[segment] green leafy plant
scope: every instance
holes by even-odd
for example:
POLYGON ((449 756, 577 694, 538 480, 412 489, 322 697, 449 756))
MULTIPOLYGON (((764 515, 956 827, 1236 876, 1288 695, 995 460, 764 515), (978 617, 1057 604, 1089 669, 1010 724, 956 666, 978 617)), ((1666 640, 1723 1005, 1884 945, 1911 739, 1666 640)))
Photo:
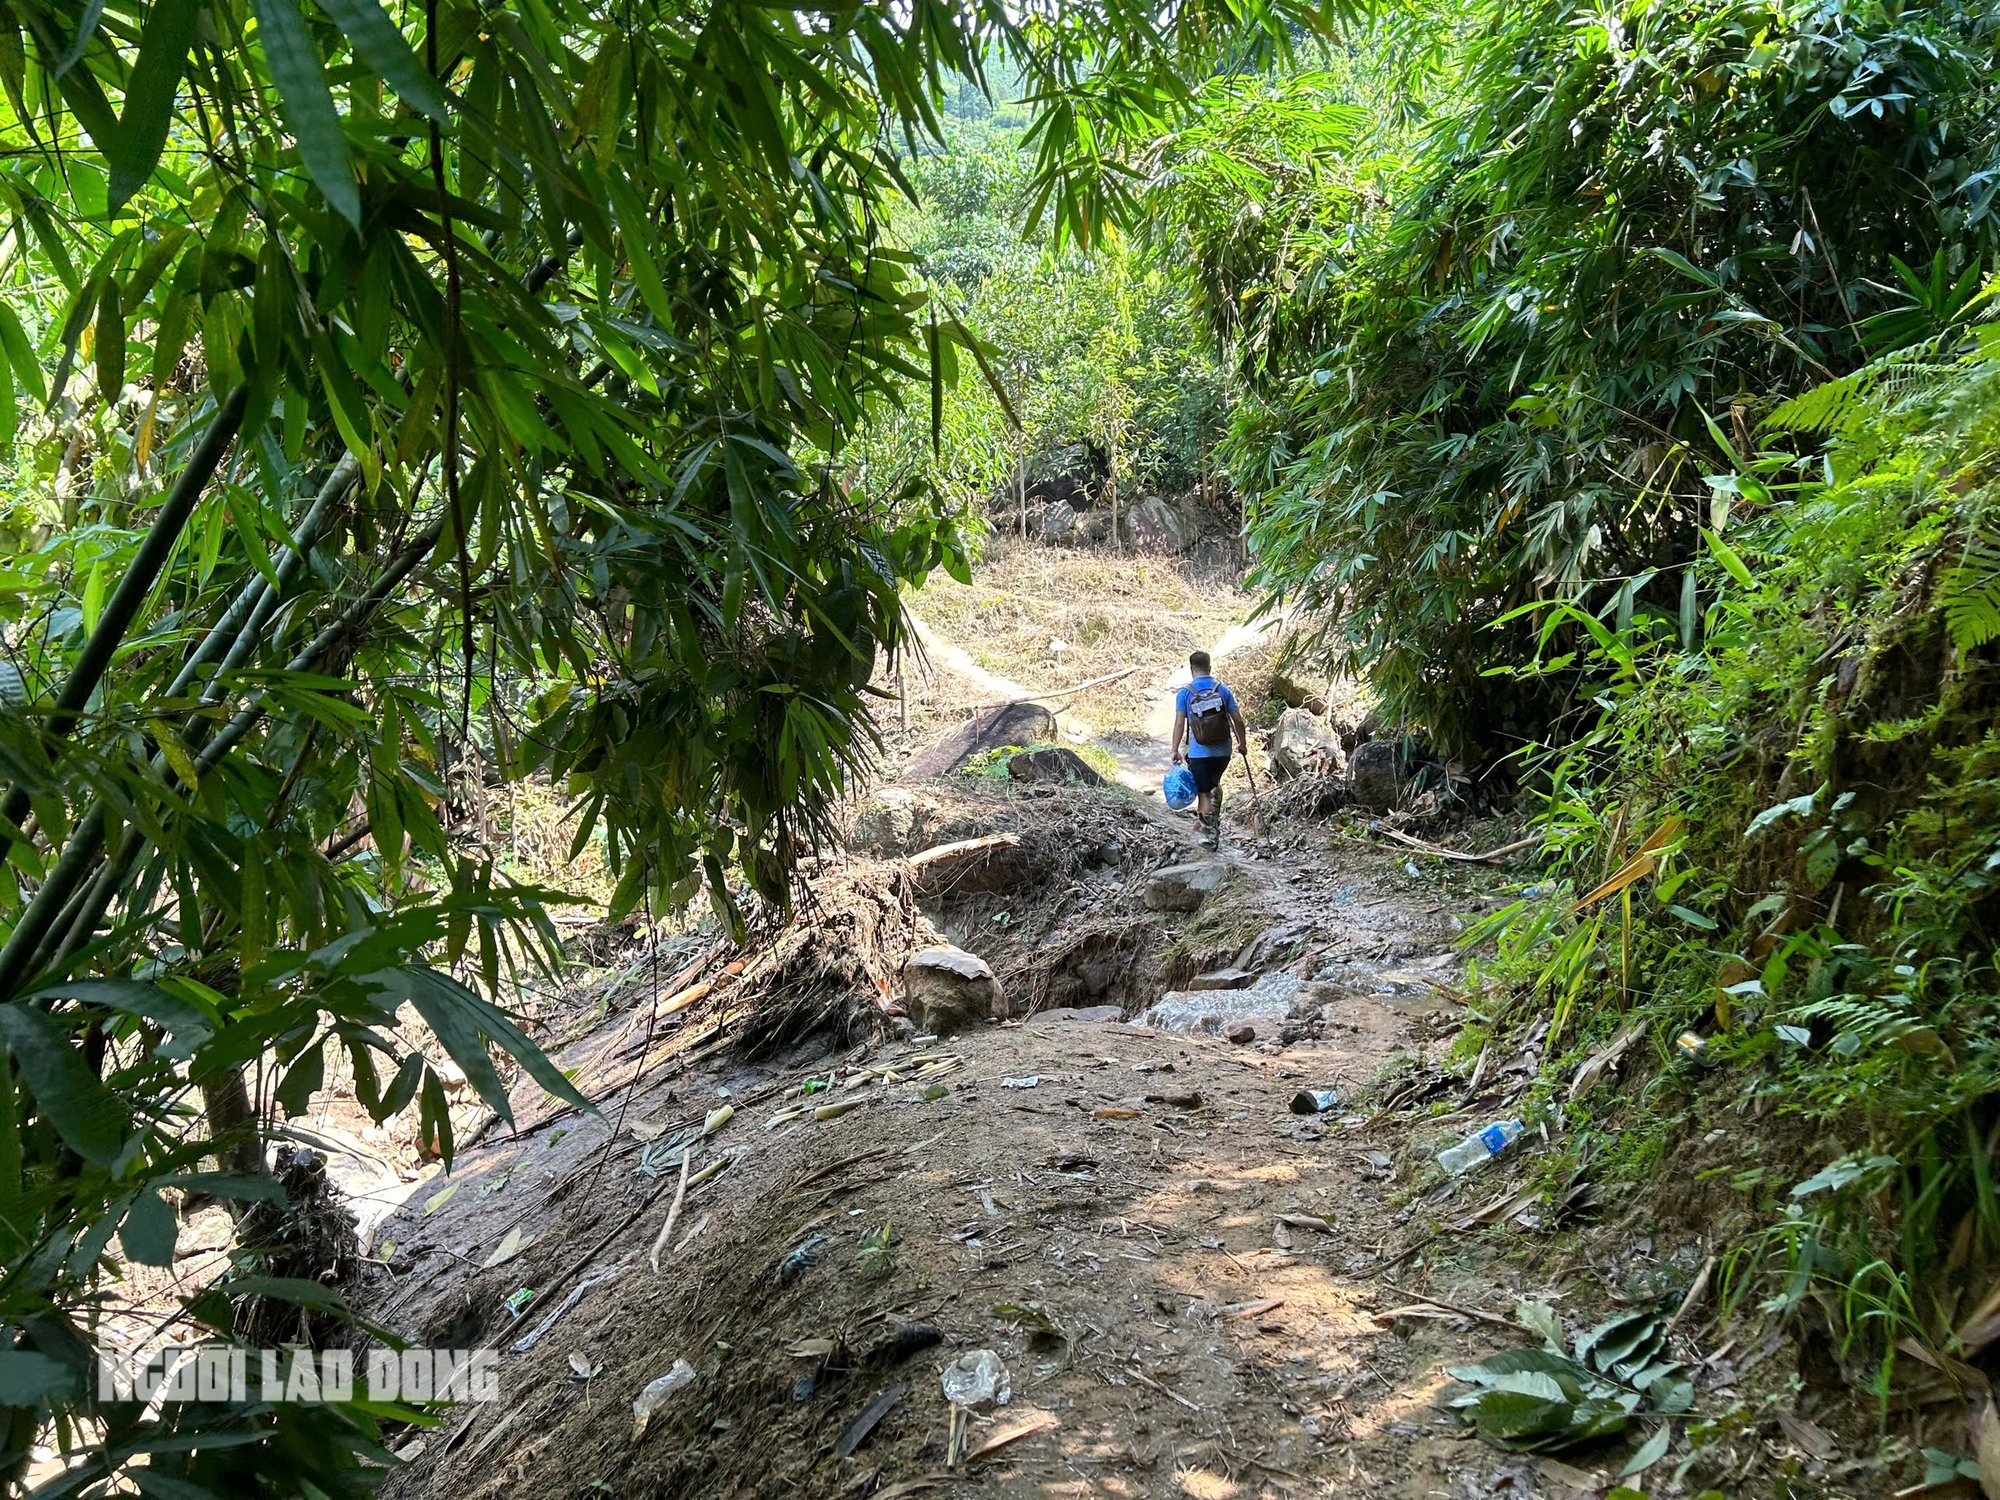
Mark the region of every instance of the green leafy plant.
POLYGON ((882 1280, 892 1276, 896 1268, 892 1220, 885 1220, 880 1229, 867 1231, 863 1234, 857 1254, 857 1272, 865 1280, 882 1280))
POLYGON ((1687 1412, 1692 1400, 1692 1384, 1678 1373, 1681 1366, 1665 1358, 1668 1322, 1663 1314, 1643 1311, 1627 1314, 1574 1336, 1569 1354, 1564 1352, 1561 1323, 1545 1304, 1523 1304, 1522 1321, 1543 1337, 1543 1346, 1502 1352, 1471 1366, 1450 1368, 1449 1375, 1477 1389, 1450 1402, 1486 1437, 1520 1451, 1556 1451, 1620 1433, 1641 1410, 1670 1415, 1687 1412))

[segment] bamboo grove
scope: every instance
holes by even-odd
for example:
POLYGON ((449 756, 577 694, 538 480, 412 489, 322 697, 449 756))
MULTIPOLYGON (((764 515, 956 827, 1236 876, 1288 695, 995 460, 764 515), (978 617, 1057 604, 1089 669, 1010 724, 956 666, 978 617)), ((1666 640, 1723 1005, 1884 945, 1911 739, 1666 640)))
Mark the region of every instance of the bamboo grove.
MULTIPOLYGON (((792 867, 870 746, 866 683, 904 641, 899 588, 967 558, 955 507, 917 484, 878 494, 846 481, 842 452, 869 413, 983 373, 984 351, 883 230, 905 188, 892 146, 936 132, 940 91, 1004 55, 1033 100, 1036 215, 1085 243, 1132 205, 1121 154, 1215 65, 1266 63, 1326 20, 1309 6, 897 4, 424 4, 386 11, 373 0, 14 0, 0 9, 0 433, 12 463, 0 579, 0 1423, 0 1472, 16 1487, 48 1432, 71 1458, 60 1493, 354 1495, 385 1461, 366 1405, 140 1412, 90 1394, 94 1307, 121 1266, 172 1264, 180 1195, 270 1200, 263 1101, 299 1110, 339 1057, 377 1118, 416 1106, 429 1144, 450 1159, 450 1121, 436 1068, 387 1034, 407 1001, 493 1109, 507 1112, 494 1044, 558 1098, 579 1098, 505 1010, 510 978, 556 962, 550 892, 513 885, 452 828, 492 782, 542 775, 576 801, 576 840, 603 839, 622 910, 709 901, 730 929, 785 904, 792 867)), ((224 1340, 251 1297, 327 1306, 327 1288, 267 1275, 252 1254, 183 1312, 224 1340)))

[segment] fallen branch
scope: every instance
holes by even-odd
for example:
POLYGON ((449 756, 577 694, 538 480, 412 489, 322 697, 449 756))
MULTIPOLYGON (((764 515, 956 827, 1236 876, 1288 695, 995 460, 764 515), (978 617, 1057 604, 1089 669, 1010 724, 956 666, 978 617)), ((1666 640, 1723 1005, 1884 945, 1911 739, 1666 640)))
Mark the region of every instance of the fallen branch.
POLYGON ((652 1270, 657 1274, 660 1268, 660 1258, 662 1250, 669 1242, 683 1205, 689 1181, 692 1152, 692 1145, 683 1149, 678 1187, 665 1220, 651 1247, 649 1257, 652 1270))
POLYGON ((1012 706, 1023 703, 1047 701, 1070 696, 1088 689, 1121 680, 1139 671, 1139 665, 1133 665, 1116 672, 1088 680, 1068 688, 971 706, 971 711, 976 712, 1012 706))
POLYGON ((1666 1331, 1671 1332, 1683 1322, 1700 1301, 1718 1264, 1718 1258, 1711 1254, 1706 1259, 1676 1312, 1666 1325, 1666 1331))
POLYGON ((1472 863, 1495 862, 1543 842, 1543 835, 1537 834, 1482 853, 1467 853, 1448 849, 1434 845, 1371 821, 1368 825, 1369 831, 1381 834, 1434 857, 1472 863))
POLYGON ((1480 1321, 1518 1333, 1522 1331, 1521 1326, 1512 1320, 1425 1294, 1408 1288, 1397 1287, 1398 1293, 1458 1315, 1480 1321))

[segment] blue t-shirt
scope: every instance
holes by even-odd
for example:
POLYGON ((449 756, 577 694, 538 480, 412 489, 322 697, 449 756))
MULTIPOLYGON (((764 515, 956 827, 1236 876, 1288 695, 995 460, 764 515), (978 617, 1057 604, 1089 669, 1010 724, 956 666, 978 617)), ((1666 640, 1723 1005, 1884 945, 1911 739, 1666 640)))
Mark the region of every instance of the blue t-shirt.
MULTIPOLYGON (((1219 684, 1212 675, 1193 679, 1190 685, 1179 690, 1176 697, 1176 711, 1182 715, 1188 714, 1190 702, 1195 693, 1219 687, 1227 713, 1237 713, 1237 705, 1232 692, 1226 685, 1219 684)), ((1185 753, 1189 758, 1229 757, 1232 752, 1232 745, 1227 739, 1221 745, 1207 746, 1194 740, 1190 723, 1185 753)))

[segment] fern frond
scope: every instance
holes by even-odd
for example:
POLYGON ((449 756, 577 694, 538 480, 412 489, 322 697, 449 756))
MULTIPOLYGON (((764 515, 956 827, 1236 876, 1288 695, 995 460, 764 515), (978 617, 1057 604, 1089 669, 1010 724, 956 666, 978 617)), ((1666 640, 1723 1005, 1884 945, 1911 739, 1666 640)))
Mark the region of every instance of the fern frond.
POLYGON ((1959 361, 1941 357, 1945 352, 1935 340, 1892 352, 1848 374, 1829 380, 1779 405, 1761 425, 1767 430, 1837 434, 1850 431, 1861 419, 1929 394, 1945 379, 1960 369, 1959 361))
POLYGON ((1944 574, 1939 601, 1955 643, 1961 652, 1971 651, 2000 636, 2000 545, 1980 537, 1969 542, 1961 562, 1944 574))

